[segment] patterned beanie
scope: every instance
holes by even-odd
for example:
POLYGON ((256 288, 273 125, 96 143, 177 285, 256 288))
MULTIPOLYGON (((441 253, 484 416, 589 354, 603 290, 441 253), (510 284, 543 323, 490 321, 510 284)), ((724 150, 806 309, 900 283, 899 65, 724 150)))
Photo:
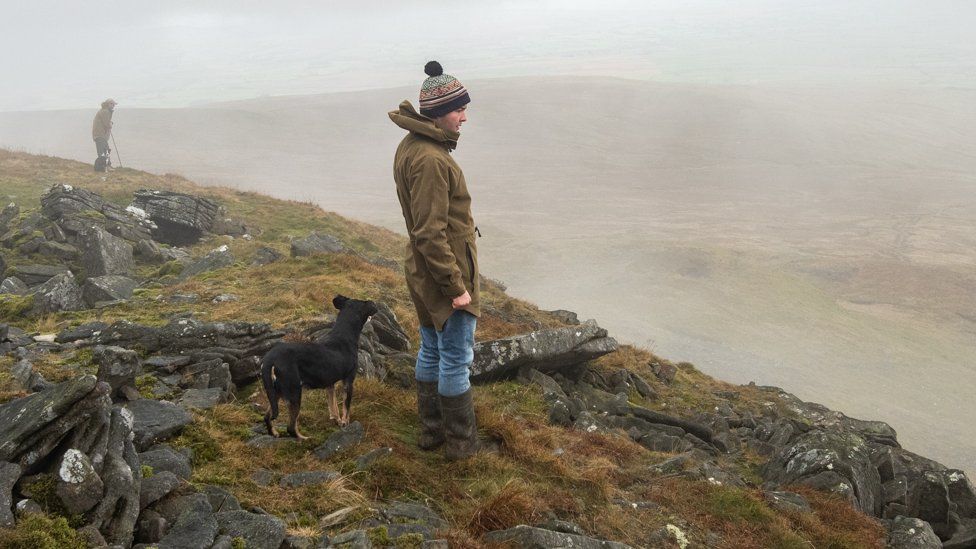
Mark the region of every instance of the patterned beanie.
POLYGON ((436 61, 430 61, 424 66, 425 73, 429 76, 423 83, 420 93, 420 113, 431 118, 438 118, 469 103, 470 97, 465 87, 454 77, 444 73, 440 64, 436 61))

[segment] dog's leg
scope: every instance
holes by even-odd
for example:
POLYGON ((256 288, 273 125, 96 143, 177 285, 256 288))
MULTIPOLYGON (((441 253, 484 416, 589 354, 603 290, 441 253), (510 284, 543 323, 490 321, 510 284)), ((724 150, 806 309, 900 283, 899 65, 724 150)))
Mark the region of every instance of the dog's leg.
POLYGON ((295 400, 288 401, 290 418, 288 428, 288 433, 292 436, 299 440, 304 440, 308 439, 300 433, 298 429, 298 422, 301 409, 301 398, 300 396, 295 400))
POLYGON ((349 416, 352 398, 353 396, 353 378, 342 381, 346 392, 345 398, 343 403, 342 418, 340 422, 341 425, 347 425, 349 422, 349 416))
POLYGON ((336 404, 335 386, 334 384, 327 387, 328 402, 329 412, 329 419, 338 421, 339 417, 338 410, 336 404))
POLYGON ((266 395, 269 402, 268 410, 264 416, 264 421, 269 435, 276 437, 280 435, 273 425, 273 421, 278 417, 279 411, 278 407, 279 399, 279 394, 275 387, 275 378, 274 367, 272 363, 263 364, 262 371, 263 383, 266 395))

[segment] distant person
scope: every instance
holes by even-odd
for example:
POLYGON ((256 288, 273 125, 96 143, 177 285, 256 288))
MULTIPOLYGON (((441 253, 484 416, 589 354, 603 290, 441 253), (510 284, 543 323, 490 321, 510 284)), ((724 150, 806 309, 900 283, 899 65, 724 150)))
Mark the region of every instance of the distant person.
POLYGON ((389 115, 393 122, 409 132, 398 145, 394 162, 394 180, 410 240, 405 266, 406 281, 419 318, 421 343, 416 363, 418 410, 422 430, 418 445, 426 451, 443 446, 448 460, 464 459, 480 449, 470 382, 470 366, 473 360, 474 333, 480 313, 476 231, 471 212, 471 200, 462 171, 450 154, 456 147, 470 98, 466 89, 457 79, 444 73, 439 63, 431 60, 424 69, 427 76, 420 91, 419 114, 407 99, 389 115))
POLYGON ((92 133, 93 140, 95 141, 97 154, 95 169, 101 171, 111 167, 110 150, 108 143, 112 130, 112 118, 117 102, 111 98, 101 102, 101 108, 96 114, 93 122, 92 133))

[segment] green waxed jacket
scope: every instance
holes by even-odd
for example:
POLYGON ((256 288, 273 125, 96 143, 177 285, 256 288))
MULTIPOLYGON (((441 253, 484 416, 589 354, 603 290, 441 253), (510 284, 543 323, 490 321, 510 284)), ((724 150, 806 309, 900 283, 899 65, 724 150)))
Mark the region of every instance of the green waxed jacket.
POLYGON ((394 161, 394 177, 398 196, 410 240, 404 264, 407 283, 421 324, 441 330, 445 321, 453 313, 452 300, 467 290, 472 298, 471 304, 463 309, 480 317, 480 289, 474 221, 471 212, 471 201, 461 169, 451 156, 450 151, 456 148, 459 133, 438 129, 431 119, 418 113, 409 101, 402 101, 398 110, 388 113, 393 122, 409 132, 398 146, 394 161))

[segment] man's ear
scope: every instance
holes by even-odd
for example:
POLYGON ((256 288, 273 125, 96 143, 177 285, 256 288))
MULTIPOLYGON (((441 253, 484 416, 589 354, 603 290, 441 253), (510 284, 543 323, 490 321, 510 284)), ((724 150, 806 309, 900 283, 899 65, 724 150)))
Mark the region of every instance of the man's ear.
POLYGON ((341 310, 344 305, 350 299, 340 294, 335 296, 332 302, 334 306, 337 310, 341 310))

